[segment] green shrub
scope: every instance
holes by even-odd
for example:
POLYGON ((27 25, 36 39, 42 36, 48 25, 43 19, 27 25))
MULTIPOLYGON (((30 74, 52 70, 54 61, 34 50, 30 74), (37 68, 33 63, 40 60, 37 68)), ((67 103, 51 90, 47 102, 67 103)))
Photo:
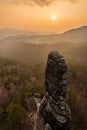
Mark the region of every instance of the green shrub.
POLYGON ((5 120, 7 116, 7 114, 5 110, 5 109, 0 107, 0 124, 2 124, 5 120))
POLYGON ((43 96, 45 92, 45 87, 43 86, 35 86, 31 88, 23 88, 21 91, 21 96, 27 96, 31 97, 34 96, 35 93, 39 93, 43 98, 43 96))
POLYGON ((18 104, 10 103, 7 109, 8 115, 9 129, 10 130, 22 130, 23 129, 24 130, 25 125, 26 125, 28 118, 26 110, 20 105, 22 104, 18 104))
POLYGON ((75 128, 77 130, 87 130, 87 120, 86 113, 84 113, 80 112, 76 117, 74 122, 75 128))
POLYGON ((76 95, 73 91, 69 91, 69 103, 72 114, 72 118, 74 118, 75 117, 78 110, 77 100, 77 96, 76 95))
POLYGON ((34 94, 35 93, 39 93, 42 97, 44 95, 45 91, 45 87, 43 86, 33 86, 35 87, 31 88, 31 92, 34 94))

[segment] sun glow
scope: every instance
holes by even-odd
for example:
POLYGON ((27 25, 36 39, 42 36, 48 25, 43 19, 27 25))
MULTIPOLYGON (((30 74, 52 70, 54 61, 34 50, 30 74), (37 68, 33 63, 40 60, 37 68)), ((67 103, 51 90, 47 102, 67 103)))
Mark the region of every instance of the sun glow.
POLYGON ((52 15, 51 18, 51 20, 56 21, 57 20, 57 16, 56 15, 52 15))

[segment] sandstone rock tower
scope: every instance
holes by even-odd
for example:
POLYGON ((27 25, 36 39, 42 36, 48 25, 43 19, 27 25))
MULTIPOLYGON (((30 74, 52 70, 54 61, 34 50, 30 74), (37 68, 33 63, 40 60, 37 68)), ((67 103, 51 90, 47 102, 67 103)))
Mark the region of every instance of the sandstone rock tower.
POLYGON ((44 118, 45 122, 49 124, 51 126, 52 130, 68 130, 68 126, 70 121, 70 111, 68 103, 67 94, 67 87, 66 89, 67 83, 67 66, 66 66, 64 58, 57 52, 51 52, 48 57, 47 65, 45 75, 45 82, 46 92, 44 98, 42 100, 39 110, 40 115, 44 118))

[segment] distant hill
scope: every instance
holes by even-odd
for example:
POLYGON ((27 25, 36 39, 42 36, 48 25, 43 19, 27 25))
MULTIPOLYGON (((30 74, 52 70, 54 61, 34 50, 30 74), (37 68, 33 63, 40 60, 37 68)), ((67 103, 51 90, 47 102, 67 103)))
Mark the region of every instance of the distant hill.
POLYGON ((50 43, 65 42, 69 42, 73 43, 74 41, 74 43, 79 42, 87 42, 87 26, 84 26, 82 27, 70 30, 60 34, 46 34, 46 35, 39 32, 40 33, 34 32, 32 32, 28 30, 24 30, 10 29, 4 29, 0 30, 0 39, 3 41, 1 42, 9 41, 7 42, 12 42, 12 40, 15 40, 15 42, 20 42, 22 41, 35 44, 50 43))
POLYGON ((64 39, 67 43, 68 41, 71 42, 69 41, 76 42, 87 42, 87 26, 85 26, 75 29, 73 29, 63 33, 62 35, 61 33, 61 37, 64 38, 64 39))
POLYGON ((69 61, 74 61, 78 63, 87 64, 87 26, 86 26, 70 30, 61 34, 41 34, 28 31, 8 30, 0 30, 0 56, 4 57, 8 57, 23 61, 23 62, 28 63, 36 63, 36 64, 41 62, 45 62, 47 58, 47 56, 50 51, 54 51, 54 50, 58 51, 63 55, 64 55, 68 62, 69 61))

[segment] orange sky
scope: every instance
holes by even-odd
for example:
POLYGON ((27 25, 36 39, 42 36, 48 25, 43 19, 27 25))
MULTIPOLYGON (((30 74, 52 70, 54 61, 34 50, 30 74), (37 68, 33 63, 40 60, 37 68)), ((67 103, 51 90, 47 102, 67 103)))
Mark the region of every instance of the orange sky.
MULTIPOLYGON (((27 29, 35 31, 40 31, 57 32, 62 32, 69 29, 74 28, 81 26, 87 25, 87 0, 78 0, 75 2, 69 2, 72 0, 57 0, 57 2, 53 2, 53 4, 49 4, 49 6, 45 5, 44 2, 40 4, 43 4, 43 7, 36 4, 33 4, 32 6, 28 4, 28 2, 25 3, 25 1, 30 1, 28 0, 0 0, 0 28, 16 28, 27 29), (51 18, 52 15, 56 15, 57 16, 57 20, 56 21, 52 21, 51 18), (17 1, 21 1, 22 2, 17 2, 17 1), (14 1, 16 2, 11 2, 14 1)), ((38 1, 42 1, 40 0, 35 0, 38 1)))

